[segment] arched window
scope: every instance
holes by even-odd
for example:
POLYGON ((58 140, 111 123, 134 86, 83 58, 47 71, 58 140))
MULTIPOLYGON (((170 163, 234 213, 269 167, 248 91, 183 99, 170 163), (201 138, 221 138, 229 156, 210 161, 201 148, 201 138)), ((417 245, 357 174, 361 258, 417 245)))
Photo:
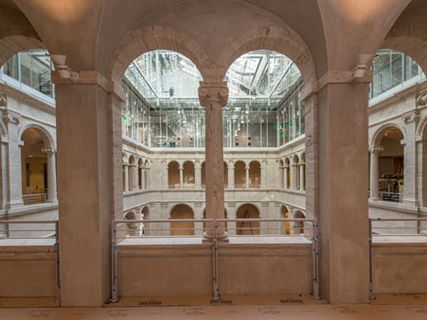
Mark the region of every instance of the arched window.
POLYGON ((259 162, 257 161, 251 161, 249 165, 249 187, 252 188, 260 188, 261 184, 261 166, 259 162))
POLYGON ((150 223, 145 223, 145 221, 149 220, 151 219, 150 214, 150 210, 148 206, 147 205, 143 207, 141 211, 141 217, 143 221, 144 221, 142 229, 142 233, 146 236, 147 236, 151 235, 150 228, 151 230, 151 226, 150 223))
MULTIPOLYGON (((285 235, 290 235, 291 233, 291 224, 289 221, 285 221, 282 225, 283 225, 283 229, 282 227, 281 229, 285 235)), ((281 208, 281 218, 285 219, 289 219, 290 217, 289 211, 287 207, 283 205, 281 208)))
POLYGON ((46 133, 37 128, 32 127, 25 130, 21 137, 23 143, 21 159, 22 188, 23 200, 25 205, 56 201, 56 167, 55 154, 46 133))
POLYGON ((168 185, 169 189, 179 189, 180 187, 180 174, 179 163, 175 161, 173 161, 168 164, 168 185))
MULTIPOLYGON (((400 202, 402 199, 404 187, 404 147, 401 142, 403 139, 403 134, 399 128, 392 126, 384 129, 377 135, 375 150, 372 150, 371 161, 378 161, 378 167, 373 170, 371 169, 371 179, 378 181, 378 198, 383 201, 400 202)), ((374 191, 376 186, 373 187, 374 191)))
POLYGON ((194 219, 194 213, 191 207, 187 205, 183 204, 178 204, 171 210, 170 219, 178 221, 170 222, 170 235, 179 236, 194 235, 194 222, 179 222, 180 219, 194 219))
POLYGON ((242 161, 237 161, 235 164, 235 168, 234 172, 235 178, 234 176, 235 182, 235 188, 246 188, 246 164, 242 161))
MULTIPOLYGON (((304 225, 304 221, 295 221, 294 224, 293 230, 294 234, 299 235, 303 235, 305 230, 304 231, 305 226, 304 225)), ((304 219, 306 218, 303 212, 299 211, 296 211, 294 214, 294 218, 297 219, 304 219)))
POLYGON ((191 161, 185 161, 183 165, 183 183, 184 188, 190 189, 194 189, 195 187, 195 167, 193 162, 191 161))
MULTIPOLYGON (((260 235, 260 225, 259 221, 241 221, 236 223, 236 229, 237 227, 236 234, 239 235, 260 235)), ((257 207, 251 204, 245 204, 240 206, 236 213, 237 219, 255 219, 260 217, 259 211, 257 207)))

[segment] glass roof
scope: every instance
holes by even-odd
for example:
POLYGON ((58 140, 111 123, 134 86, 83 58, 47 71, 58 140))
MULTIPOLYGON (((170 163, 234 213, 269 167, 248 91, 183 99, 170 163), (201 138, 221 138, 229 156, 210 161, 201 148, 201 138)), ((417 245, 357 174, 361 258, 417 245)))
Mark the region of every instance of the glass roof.
MULTIPOLYGON (((176 52, 165 50, 156 50, 144 54, 133 61, 126 71, 125 76, 140 92, 147 99, 175 99, 188 98, 197 99, 199 83, 202 79, 200 72, 190 59, 176 52)), ((286 56, 273 51, 265 50, 258 50, 243 55, 232 64, 226 74, 225 80, 227 81, 230 92, 230 104, 235 99, 248 98, 266 100, 271 99, 275 100, 283 97, 287 94, 287 90, 300 80, 300 72, 294 63, 286 56)))
POLYGON ((227 72, 225 79, 227 81, 230 92, 230 97, 246 97, 248 96, 264 98, 276 98, 283 97, 286 93, 286 88, 290 86, 300 79, 300 72, 294 63, 286 56, 276 52, 268 50, 258 50, 242 55, 232 64, 227 72))

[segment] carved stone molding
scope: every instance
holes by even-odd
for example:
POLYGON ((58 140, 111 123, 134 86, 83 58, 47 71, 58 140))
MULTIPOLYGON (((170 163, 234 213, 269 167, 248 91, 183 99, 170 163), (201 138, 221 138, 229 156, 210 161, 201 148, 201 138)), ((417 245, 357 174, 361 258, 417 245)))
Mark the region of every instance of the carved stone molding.
POLYGON ((229 91, 227 85, 227 83, 223 81, 219 82, 210 82, 202 81, 198 90, 200 102, 202 106, 206 108, 223 107, 225 106, 228 100, 229 91))
POLYGON ((379 145, 375 145, 377 146, 372 146, 370 151, 373 153, 383 152, 382 151, 384 150, 383 146, 379 145))
POLYGON ((402 116, 402 119, 405 124, 407 124, 415 122, 419 120, 419 112, 417 109, 416 111, 409 113, 406 114, 402 116))
POLYGON ((426 106, 427 106, 427 92, 423 92, 419 94, 416 99, 416 105, 421 107, 426 106))

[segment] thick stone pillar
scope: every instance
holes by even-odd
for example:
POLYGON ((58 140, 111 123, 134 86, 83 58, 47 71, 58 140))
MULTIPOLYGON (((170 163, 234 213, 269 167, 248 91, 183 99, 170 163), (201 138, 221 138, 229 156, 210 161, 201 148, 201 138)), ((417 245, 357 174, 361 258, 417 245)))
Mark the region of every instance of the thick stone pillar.
POLYGON ((317 95, 318 106, 317 110, 318 126, 318 193, 313 195, 319 199, 317 213, 320 229, 320 285, 321 295, 328 299, 330 303, 368 303, 369 265, 368 224, 368 203, 366 189, 368 182, 368 157, 365 156, 368 148, 368 80, 364 83, 349 80, 344 73, 342 77, 339 72, 330 77, 325 76, 320 90, 317 95))
POLYGON ((129 166, 128 164, 124 164, 124 190, 122 191, 127 192, 129 191, 129 166))
POLYGON ((379 152, 383 149, 379 146, 374 146, 371 148, 370 157, 370 200, 379 200, 379 186, 378 182, 379 176, 379 167, 378 158, 379 152))
MULTIPOLYGON (((111 296, 110 268, 111 236, 111 220, 122 213, 122 172, 121 101, 118 96, 107 92, 102 76, 95 72, 86 72, 83 82, 56 79, 56 100, 58 159, 59 233, 61 289, 61 306, 102 306, 111 296)), ((113 90, 121 87, 116 84, 113 90)))
POLYGON ((199 160, 198 159, 195 163, 195 188, 196 190, 200 190, 201 188, 201 164, 199 160))
MULTIPOLYGON (((139 188, 140 189, 142 190, 145 189, 145 169, 146 171, 145 166, 144 168, 143 166, 139 168, 141 177, 139 188)), ((139 176, 139 173, 138 174, 139 176)))
POLYGON ((49 148, 44 151, 47 153, 47 166, 48 174, 47 172, 48 180, 48 197, 47 201, 52 203, 56 203, 57 201, 57 188, 56 167, 56 160, 55 153, 53 149, 54 148, 49 148))
POLYGON ((168 169, 168 164, 167 160, 162 160, 162 174, 163 180, 162 178, 163 184, 162 182, 164 191, 165 190, 169 189, 169 185, 168 174, 169 174, 168 169))
MULTIPOLYGON (((199 95, 201 105, 205 107, 206 111, 206 160, 205 164, 206 186, 206 217, 209 219, 224 219, 224 198, 223 147, 222 108, 226 105, 228 98, 228 89, 225 82, 210 82, 204 81, 200 82, 199 95)), ((214 223, 214 225, 208 223, 206 230, 207 237, 213 237, 215 225, 217 231, 216 235, 219 237, 225 237, 225 223, 214 223)))

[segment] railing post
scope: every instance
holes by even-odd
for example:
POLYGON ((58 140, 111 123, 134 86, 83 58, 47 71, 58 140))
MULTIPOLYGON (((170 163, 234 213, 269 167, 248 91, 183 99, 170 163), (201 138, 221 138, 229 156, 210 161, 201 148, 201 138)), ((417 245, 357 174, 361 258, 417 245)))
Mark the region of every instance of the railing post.
POLYGON ((118 272, 117 268, 118 264, 117 257, 117 226, 115 221, 113 219, 112 224, 111 246, 111 286, 112 284, 111 293, 111 302, 114 303, 119 301, 118 294, 118 272))
POLYGON ((369 299, 375 299, 375 297, 373 293, 373 249, 372 245, 373 241, 372 230, 372 221, 373 220, 369 219, 369 299))
POLYGON ((312 249, 313 271, 313 280, 312 284, 313 288, 313 298, 316 299, 320 299, 319 280, 319 253, 320 255, 319 248, 319 237, 318 230, 317 219, 314 219, 312 223, 313 223, 313 228, 312 233, 313 231, 312 240, 312 249))
POLYGON ((56 263, 56 302, 59 307, 61 304, 61 296, 60 267, 59 243, 59 222, 57 219, 54 224, 55 226, 55 243, 56 263))

